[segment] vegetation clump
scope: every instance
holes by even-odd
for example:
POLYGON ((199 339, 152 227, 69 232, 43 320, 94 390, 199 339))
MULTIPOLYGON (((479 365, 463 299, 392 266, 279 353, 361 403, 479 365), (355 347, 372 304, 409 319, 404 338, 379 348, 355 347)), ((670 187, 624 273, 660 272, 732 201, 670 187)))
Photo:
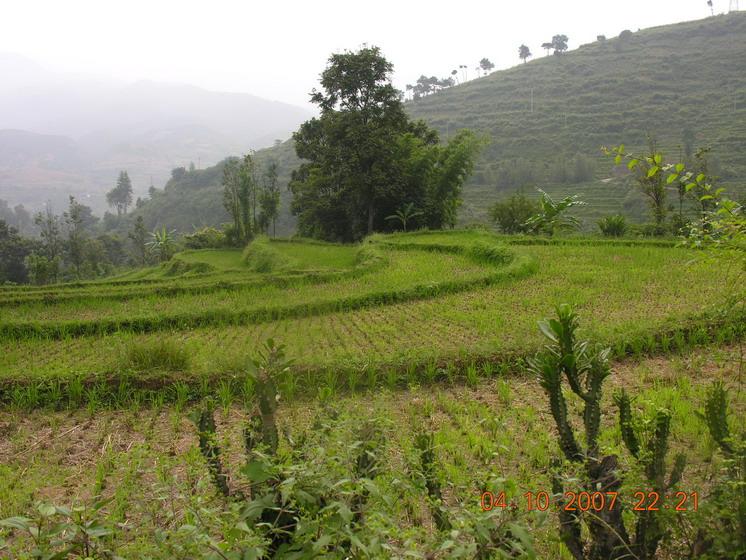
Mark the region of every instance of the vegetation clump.
POLYGON ((376 231, 385 231, 391 222, 387 217, 395 216, 404 229, 411 224, 437 229, 455 224, 463 184, 471 173, 482 141, 470 130, 461 130, 444 146, 439 145, 437 132, 421 121, 411 122, 404 109, 400 94, 391 83, 392 64, 384 58, 377 47, 364 47, 358 51, 333 54, 321 78, 321 90, 312 92, 312 101, 320 107, 321 115, 304 123, 293 136, 298 157, 306 161, 293 172, 290 187, 293 193, 292 210, 298 217, 298 229, 301 235, 336 241, 356 241, 376 231))
POLYGON ((533 216, 539 212, 539 205, 536 201, 529 199, 523 192, 519 192, 512 195, 505 200, 496 202, 490 209, 490 215, 492 219, 497 225, 501 232, 508 234, 528 233, 532 227, 526 222, 533 216))
POLYGON ((170 372, 180 372, 187 371, 190 365, 191 357, 185 346, 170 338, 153 338, 155 339, 138 340, 132 341, 127 347, 125 353, 125 368, 139 372, 159 371, 170 372))
POLYGON ((292 266, 292 260, 284 254, 275 248, 266 236, 259 236, 247 245, 243 253, 243 260, 249 269, 255 272, 264 273, 268 273, 277 272, 292 266))
POLYGON ((626 218, 622 215, 611 215, 603 218, 597 222, 599 228, 603 236, 608 237, 623 237, 627 231, 628 228, 626 218))

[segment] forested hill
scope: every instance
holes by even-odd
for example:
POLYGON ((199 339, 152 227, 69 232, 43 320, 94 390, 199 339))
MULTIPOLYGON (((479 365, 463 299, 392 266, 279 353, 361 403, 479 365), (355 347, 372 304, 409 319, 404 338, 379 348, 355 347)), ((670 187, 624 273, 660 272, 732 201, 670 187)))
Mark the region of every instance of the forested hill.
MULTIPOLYGON (((666 152, 677 158, 687 142, 694 146, 712 146, 714 169, 728 186, 737 187, 746 180, 746 12, 737 12, 696 21, 647 29, 597 41, 561 55, 537 56, 533 60, 407 103, 407 111, 438 129, 446 139, 464 126, 486 134, 491 140, 466 188, 462 222, 485 220, 487 207, 497 199, 522 187, 531 193, 535 185, 557 194, 579 193, 589 203, 583 216, 589 224, 601 215, 623 212, 636 219, 644 219, 644 202, 624 179, 611 179, 611 162, 600 153, 600 146, 624 143, 629 146, 643 146, 649 133, 666 152)), ((193 225, 225 222, 218 169, 213 168, 170 182, 167 188, 141 209, 150 225, 160 222, 183 231, 193 225)), ((259 160, 273 156, 281 165, 281 184, 286 186, 291 168, 298 164, 290 142, 259 153, 259 160)), ((283 195, 282 233, 287 233, 293 222, 287 216, 288 195, 283 195)))

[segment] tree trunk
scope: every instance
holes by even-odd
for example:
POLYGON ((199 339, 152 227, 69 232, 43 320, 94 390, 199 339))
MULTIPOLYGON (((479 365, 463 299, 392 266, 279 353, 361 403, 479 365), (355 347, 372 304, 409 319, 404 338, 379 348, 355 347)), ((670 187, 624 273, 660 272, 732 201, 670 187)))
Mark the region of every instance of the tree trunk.
POLYGON ((374 212, 374 206, 372 202, 370 202, 368 206, 368 216, 367 231, 368 235, 372 234, 373 232, 373 222, 375 210, 374 212))

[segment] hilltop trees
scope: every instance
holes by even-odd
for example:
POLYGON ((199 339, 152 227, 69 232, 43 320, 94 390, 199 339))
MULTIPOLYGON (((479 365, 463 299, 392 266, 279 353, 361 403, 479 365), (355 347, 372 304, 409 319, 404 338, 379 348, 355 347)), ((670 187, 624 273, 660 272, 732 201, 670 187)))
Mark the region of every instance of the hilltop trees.
POLYGON ((524 44, 522 44, 519 48, 519 58, 525 63, 526 63, 528 58, 532 56, 532 54, 529 48, 529 47, 524 44))
POLYGON ((559 55, 567 51, 568 47, 568 37, 562 33, 557 35, 553 36, 551 44, 555 55, 559 55))
POLYGON ((479 63, 479 67, 485 75, 495 68, 495 64, 491 62, 488 58, 482 58, 479 63))
POLYGON ((384 230, 390 223, 385 220, 406 204, 412 203, 424 213, 416 219, 416 225, 437 228, 454 224, 463 182, 471 171, 480 142, 470 131, 460 131, 447 146, 438 145, 438 134, 421 122, 412 122, 404 111, 400 93, 391 83, 392 64, 384 58, 377 47, 364 47, 358 51, 332 54, 322 75, 320 91, 312 91, 312 100, 321 110, 320 116, 304 123, 294 135, 296 154, 305 161, 293 174, 290 186, 293 193, 292 212, 297 215, 299 234, 333 240, 352 241, 372 232, 384 230))
MULTIPOLYGON (((415 85, 407 84, 406 89, 412 92, 413 99, 418 99, 441 90, 455 85, 455 81, 453 77, 449 77, 441 79, 434 76, 428 77, 422 74, 418 79, 415 85)), ((454 76, 455 70, 452 73, 454 76)))
POLYGON ((131 181, 128 175, 127 171, 121 171, 118 178, 116 186, 106 194, 107 203, 117 211, 117 215, 121 217, 122 215, 127 213, 127 209, 132 203, 132 199, 133 191, 131 181))

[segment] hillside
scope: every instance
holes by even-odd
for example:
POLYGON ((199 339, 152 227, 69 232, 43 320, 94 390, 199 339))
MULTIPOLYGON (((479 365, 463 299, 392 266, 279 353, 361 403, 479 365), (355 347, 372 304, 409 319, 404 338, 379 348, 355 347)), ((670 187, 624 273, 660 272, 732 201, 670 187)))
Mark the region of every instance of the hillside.
POLYGON ((184 84, 166 84, 144 81, 129 84, 89 77, 51 72, 24 58, 0 54, 0 75, 12 77, 0 86, 0 144, 6 145, 5 139, 24 144, 21 149, 14 144, 8 153, 4 146, 0 152, 0 199, 37 208, 49 199, 59 211, 66 203, 68 194, 73 194, 102 213, 106 208, 104 195, 113 185, 120 170, 127 169, 132 179, 136 196, 143 195, 151 184, 160 185, 166 182, 172 168, 189 165, 190 161, 199 167, 214 165, 227 156, 271 145, 276 138, 284 139, 311 114, 302 108, 242 93, 215 92, 184 84), (59 148, 51 139, 64 143, 69 156, 59 157, 59 148))
MULTIPOLYGON (((536 185, 556 195, 579 193, 588 205, 579 211, 587 227, 592 228, 597 217, 621 211, 637 222, 647 219, 646 203, 626 179, 613 175, 611 161, 600 153, 600 146, 623 143, 636 147, 644 146, 650 133, 667 153, 678 158, 687 127, 694 132, 693 145, 713 147, 713 168, 729 188, 740 188, 746 173, 746 42, 746 12, 737 12, 702 20, 654 28, 590 44, 560 56, 546 56, 405 104, 412 117, 424 119, 446 139, 459 129, 467 126, 491 138, 465 191, 465 203, 461 213, 461 222, 484 221, 490 203, 521 188, 532 194, 536 185)), ((169 183, 155 210, 147 204, 144 211, 154 225, 156 215, 168 225, 179 228, 190 223, 225 221, 220 199, 219 173, 208 170, 200 175, 169 183)), ((290 142, 259 153, 259 158, 274 157, 281 163, 281 184, 287 184, 292 166, 298 165, 290 142)), ((287 214, 287 193, 283 202, 282 233, 288 233, 293 221, 287 214)))
MULTIPOLYGON (((534 177, 528 180, 559 194, 579 192, 589 202, 588 217, 626 210, 628 214, 640 214, 639 196, 619 181, 602 182, 611 176, 610 161, 600 153, 600 146, 623 143, 637 147, 644 146, 650 133, 664 151, 677 158, 686 128, 695 131, 694 146, 712 146, 718 173, 728 185, 743 183, 746 166, 746 12, 737 12, 691 22, 647 29, 629 35, 589 44, 560 56, 546 56, 410 103, 408 107, 413 117, 423 118, 446 136, 466 126, 489 135, 491 141, 466 192, 465 218, 481 218, 488 203, 521 184, 506 185, 505 175, 517 170, 532 169, 534 177), (579 185, 570 177, 563 185, 556 165, 560 158, 572 158, 578 153, 592 161, 592 179, 579 185)), ((573 175, 572 163, 566 173, 573 175)))

